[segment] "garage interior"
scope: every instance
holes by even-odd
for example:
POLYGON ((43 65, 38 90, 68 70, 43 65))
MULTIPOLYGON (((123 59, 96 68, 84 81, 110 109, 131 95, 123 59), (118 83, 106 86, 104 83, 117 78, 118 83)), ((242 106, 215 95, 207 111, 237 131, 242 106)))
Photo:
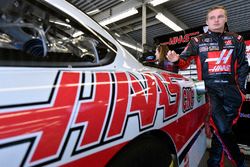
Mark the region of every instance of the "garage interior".
MULTIPOLYGON (((135 13, 124 18, 111 23, 106 22, 104 26, 119 39, 139 48, 142 48, 142 44, 150 48, 154 48, 154 38, 158 36, 169 34, 175 32, 175 31, 156 18, 161 15, 165 16, 172 21, 183 30, 205 25, 205 18, 208 8, 218 5, 222 5, 226 7, 228 11, 228 22, 229 30, 235 32, 249 31, 250 17, 250 4, 243 0, 208 0, 204 1, 200 0, 161 0, 159 4, 152 4, 151 0, 66 0, 89 15, 100 24, 120 14, 124 15, 124 12, 132 9, 135 13)), ((128 49, 133 53, 135 51, 128 49)), ((179 29, 175 30, 179 32, 179 29)))

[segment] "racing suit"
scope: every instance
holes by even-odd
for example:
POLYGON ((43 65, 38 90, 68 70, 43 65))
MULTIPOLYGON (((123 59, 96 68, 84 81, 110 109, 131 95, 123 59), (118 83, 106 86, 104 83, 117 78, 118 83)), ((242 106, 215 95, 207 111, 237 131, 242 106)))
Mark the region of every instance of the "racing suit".
POLYGON ((241 154, 232 130, 232 125, 239 115, 239 109, 242 103, 244 95, 246 92, 246 80, 248 73, 248 63, 246 58, 244 41, 241 36, 231 32, 217 33, 209 31, 208 32, 193 38, 190 41, 184 50, 180 55, 180 59, 176 62, 181 70, 189 66, 191 60, 196 60, 198 79, 204 80, 208 95, 210 104, 210 123, 213 128, 214 134, 212 140, 212 147, 210 153, 210 157, 207 162, 209 166, 220 166, 221 162, 223 162, 222 158, 223 154, 223 148, 231 161, 238 166, 244 166, 244 159, 242 154, 241 154))

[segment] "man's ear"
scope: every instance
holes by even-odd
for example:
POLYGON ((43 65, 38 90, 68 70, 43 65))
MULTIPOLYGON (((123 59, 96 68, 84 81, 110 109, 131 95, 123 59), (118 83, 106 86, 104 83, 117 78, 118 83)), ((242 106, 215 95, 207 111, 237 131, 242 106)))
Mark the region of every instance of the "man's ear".
POLYGON ((208 22, 206 18, 206 25, 208 25, 208 22))

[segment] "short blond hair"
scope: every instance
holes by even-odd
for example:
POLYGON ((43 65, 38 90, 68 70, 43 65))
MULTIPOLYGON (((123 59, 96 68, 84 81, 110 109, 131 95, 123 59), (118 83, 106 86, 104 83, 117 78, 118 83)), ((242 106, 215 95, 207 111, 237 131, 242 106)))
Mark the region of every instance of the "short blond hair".
POLYGON ((228 16, 227 9, 223 6, 214 6, 210 8, 209 8, 207 12, 206 19, 207 21, 208 19, 208 14, 212 11, 217 9, 221 9, 224 10, 225 16, 227 17, 228 16))

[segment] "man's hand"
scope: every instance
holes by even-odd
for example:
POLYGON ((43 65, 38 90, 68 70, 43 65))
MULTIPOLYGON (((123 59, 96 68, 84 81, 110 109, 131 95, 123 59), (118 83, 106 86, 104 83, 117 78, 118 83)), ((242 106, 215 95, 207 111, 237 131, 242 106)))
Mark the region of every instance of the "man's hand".
POLYGON ((180 55, 178 54, 174 51, 169 50, 166 56, 166 59, 167 57, 168 61, 173 62, 177 62, 179 59, 180 55))

